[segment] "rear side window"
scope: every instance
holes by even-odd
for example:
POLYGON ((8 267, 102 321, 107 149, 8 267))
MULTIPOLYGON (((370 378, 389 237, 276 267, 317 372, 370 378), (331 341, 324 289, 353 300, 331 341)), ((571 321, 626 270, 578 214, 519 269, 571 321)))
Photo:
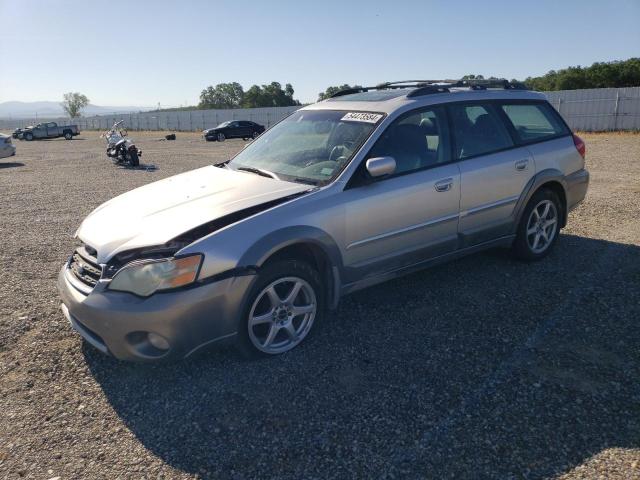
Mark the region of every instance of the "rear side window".
POLYGON ((449 107, 455 141, 455 159, 464 159, 469 157, 481 155, 505 149, 513 146, 513 142, 505 126, 491 105, 469 104, 454 104, 449 107))
POLYGON ((501 107, 513 125, 520 140, 525 143, 542 139, 564 135, 568 133, 566 128, 563 124, 550 109, 552 108, 548 104, 541 103, 537 104, 503 104, 501 107))

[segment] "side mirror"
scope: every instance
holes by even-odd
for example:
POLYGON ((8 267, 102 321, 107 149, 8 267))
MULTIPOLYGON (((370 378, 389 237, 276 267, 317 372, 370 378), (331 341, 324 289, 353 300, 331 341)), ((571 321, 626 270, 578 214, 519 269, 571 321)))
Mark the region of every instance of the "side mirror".
POLYGON ((393 174, 396 169, 396 160, 392 157, 387 156, 385 157, 377 157, 371 158, 366 161, 366 168, 368 172, 371 176, 375 178, 393 174))

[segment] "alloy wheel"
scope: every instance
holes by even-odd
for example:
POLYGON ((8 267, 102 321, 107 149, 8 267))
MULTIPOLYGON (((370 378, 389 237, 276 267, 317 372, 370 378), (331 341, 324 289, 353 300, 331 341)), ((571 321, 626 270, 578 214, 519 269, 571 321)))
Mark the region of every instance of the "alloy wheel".
POLYGON ((539 254, 547 250, 552 243, 557 230, 558 220, 557 208, 552 200, 541 200, 533 209, 530 214, 527 224, 526 233, 527 243, 531 251, 535 254, 539 254))
POLYGON ((300 277, 284 277, 273 282, 263 289, 257 296, 250 309, 248 321, 248 331, 251 342, 260 351, 270 354, 278 354, 292 349, 304 339, 310 331, 316 316, 318 306, 315 292, 309 283, 300 277))

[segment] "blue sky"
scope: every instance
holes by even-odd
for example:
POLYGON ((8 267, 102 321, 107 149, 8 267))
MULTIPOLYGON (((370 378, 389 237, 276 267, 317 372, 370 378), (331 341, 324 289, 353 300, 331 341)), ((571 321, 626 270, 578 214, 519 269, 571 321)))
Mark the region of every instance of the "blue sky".
POLYGON ((514 1, 318 1, 219 1, 29 0, 28 8, 19 0, 0 0, 0 101, 60 100, 65 91, 81 91, 96 105, 174 106, 197 103, 200 91, 207 85, 238 80, 244 87, 276 81, 293 84, 298 100, 312 102, 326 86, 345 83, 375 84, 388 80, 411 78, 456 78, 468 73, 521 78, 568 66, 640 56, 640 0, 578 1, 539 0, 520 4, 514 1))

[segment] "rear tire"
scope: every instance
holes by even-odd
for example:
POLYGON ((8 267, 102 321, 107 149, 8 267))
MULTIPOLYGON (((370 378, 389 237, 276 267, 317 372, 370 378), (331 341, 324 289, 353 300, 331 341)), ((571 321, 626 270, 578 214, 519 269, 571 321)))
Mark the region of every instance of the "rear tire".
POLYGON ((513 247, 513 252, 518 259, 529 262, 541 260, 550 253, 558 238, 563 210, 557 195, 549 189, 543 189, 536 192, 531 198, 526 206, 519 224, 513 247))
POLYGON ((67 140, 72 140, 73 136, 71 132, 65 132, 64 134, 64 138, 67 140))
POLYGON ((281 354, 294 348, 304 341, 312 332, 312 328, 321 320, 324 308, 325 292, 318 272, 305 262, 297 260, 282 260, 268 264, 262 268, 247 297, 238 326, 237 348, 247 358, 264 357, 281 354))

